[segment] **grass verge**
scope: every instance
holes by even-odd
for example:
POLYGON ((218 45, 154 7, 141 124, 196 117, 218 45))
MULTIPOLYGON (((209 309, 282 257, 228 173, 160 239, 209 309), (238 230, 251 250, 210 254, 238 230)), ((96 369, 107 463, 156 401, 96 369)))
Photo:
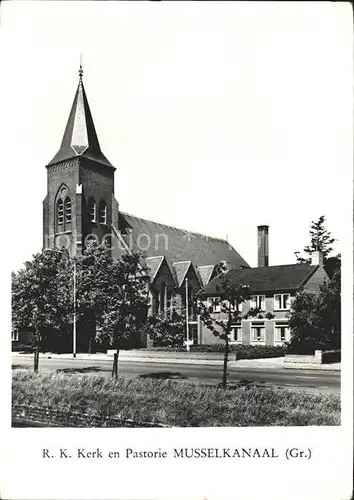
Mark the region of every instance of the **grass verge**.
POLYGON ((95 417, 95 426, 106 426, 110 418, 118 417, 139 422, 149 422, 182 427, 213 426, 295 426, 318 425, 340 425, 340 396, 335 394, 304 392, 295 389, 252 386, 237 386, 225 390, 214 386, 203 386, 180 380, 165 380, 130 378, 121 378, 117 381, 104 376, 68 374, 40 374, 15 372, 13 376, 12 399, 13 405, 29 405, 47 409, 53 408, 65 415, 84 413, 95 417))

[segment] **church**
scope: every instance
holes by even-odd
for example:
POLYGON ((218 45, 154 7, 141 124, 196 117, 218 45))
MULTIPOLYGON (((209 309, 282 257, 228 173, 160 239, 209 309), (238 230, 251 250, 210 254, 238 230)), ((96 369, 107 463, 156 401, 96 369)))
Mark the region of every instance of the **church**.
MULTIPOLYGON (((187 231, 141 218, 122 211, 114 193, 115 168, 106 157, 101 149, 83 83, 83 71, 80 65, 78 85, 59 150, 47 165, 47 194, 43 202, 43 249, 67 248, 72 257, 80 255, 89 239, 110 243, 113 257, 118 259, 123 253, 141 251, 145 253, 151 279, 150 291, 153 315, 160 311, 168 316, 174 296, 179 295, 184 303, 190 305, 195 294, 204 289, 206 300, 212 300, 215 295, 215 284, 218 278, 215 272, 215 266, 223 261, 234 281, 252 285, 253 296, 251 305, 280 312, 275 321, 263 319, 234 326, 232 341, 236 343, 283 343, 289 336, 285 313, 290 309, 290 299, 300 286, 310 282, 310 287, 325 278, 320 254, 310 265, 268 266, 268 226, 258 226, 258 268, 251 268, 241 255, 225 240, 187 231)), ((216 338, 203 327, 191 307, 189 307, 189 336, 193 343, 208 343, 217 342, 216 338)), ((149 339, 145 339, 142 345, 149 345, 149 339)), ((221 312, 215 309, 215 314, 221 312)))

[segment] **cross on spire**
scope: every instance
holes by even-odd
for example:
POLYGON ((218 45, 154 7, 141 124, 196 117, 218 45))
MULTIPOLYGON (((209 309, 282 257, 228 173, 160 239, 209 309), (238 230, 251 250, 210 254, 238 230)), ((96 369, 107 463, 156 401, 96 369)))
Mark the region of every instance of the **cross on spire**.
POLYGON ((79 75, 79 81, 82 82, 83 73, 82 64, 82 53, 80 53, 80 62, 79 73, 78 71, 79 75))

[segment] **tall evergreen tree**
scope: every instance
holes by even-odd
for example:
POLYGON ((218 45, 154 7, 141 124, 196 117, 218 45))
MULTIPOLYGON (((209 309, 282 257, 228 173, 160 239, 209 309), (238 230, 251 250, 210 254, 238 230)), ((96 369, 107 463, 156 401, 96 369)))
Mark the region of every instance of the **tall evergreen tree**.
POLYGON ((300 256, 300 251, 294 252, 298 263, 303 263, 311 261, 311 254, 315 251, 320 250, 323 254, 325 261, 328 257, 328 255, 332 252, 333 248, 332 246, 335 240, 325 226, 325 222, 326 220, 324 215, 321 215, 317 221, 312 221, 309 229, 310 243, 304 247, 303 252, 308 256, 300 256))

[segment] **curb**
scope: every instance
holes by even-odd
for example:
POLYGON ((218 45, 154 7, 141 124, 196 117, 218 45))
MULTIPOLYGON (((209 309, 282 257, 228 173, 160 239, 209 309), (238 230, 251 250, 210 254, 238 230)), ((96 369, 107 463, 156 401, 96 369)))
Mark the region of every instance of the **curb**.
POLYGON ((327 364, 322 365, 314 364, 307 364, 309 365, 297 363, 292 364, 288 363, 284 363, 283 368, 286 369, 292 369, 307 370, 328 371, 341 371, 341 366, 331 366, 330 364, 326 365, 327 364))
MULTIPOLYGON (((340 366, 306 364, 296 363, 276 363, 272 364, 263 360, 243 360, 228 360, 228 366, 234 368, 246 369, 253 368, 257 370, 265 370, 270 369, 275 370, 292 369, 326 371, 341 371, 340 366)), ((192 359, 170 358, 166 359, 162 358, 129 356, 120 355, 117 362, 127 362, 132 361, 144 363, 183 364, 189 364, 209 366, 223 366, 223 359, 218 359, 214 360, 210 359, 192 359)), ((83 361, 105 360, 110 362, 114 357, 103 354, 93 355, 78 355, 75 359, 83 361)), ((40 359, 63 359, 61 360, 73 359, 72 355, 68 354, 46 354, 40 353, 40 359)), ((20 358, 22 357, 33 358, 32 354, 13 353, 12 356, 20 358)))

